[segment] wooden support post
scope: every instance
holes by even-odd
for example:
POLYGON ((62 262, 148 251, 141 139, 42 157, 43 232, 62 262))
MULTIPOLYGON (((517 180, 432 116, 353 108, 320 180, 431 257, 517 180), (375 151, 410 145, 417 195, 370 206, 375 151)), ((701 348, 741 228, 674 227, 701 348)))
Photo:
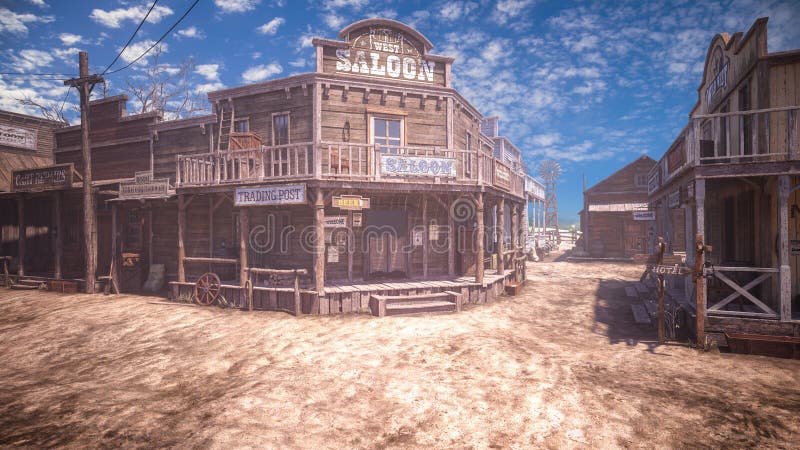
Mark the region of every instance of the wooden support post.
POLYGON ((301 297, 299 285, 299 274, 295 270, 294 279, 294 308, 295 316, 298 316, 302 314, 301 297))
POLYGON ((153 242, 154 238, 153 225, 153 210, 151 204, 147 209, 147 219, 148 223, 147 230, 147 236, 148 266, 148 272, 153 264, 153 242))
POLYGON ((25 276, 25 268, 26 237, 25 210, 25 198, 21 193, 17 199, 18 213, 18 276, 21 277, 25 276))
POLYGON ((315 198, 314 202, 315 212, 314 220, 315 234, 315 250, 314 261, 315 289, 320 297, 324 295, 325 271, 325 252, 324 229, 324 219, 325 215, 324 208, 324 196, 322 190, 318 188, 314 188, 315 198))
POLYGON ((106 293, 117 284, 118 280, 117 272, 118 272, 117 266, 118 244, 118 217, 117 204, 112 202, 111 209, 111 248, 110 269, 109 274, 111 278, 108 282, 106 293))
POLYGON ((484 279, 484 228, 484 194, 481 192, 475 195, 476 209, 476 219, 477 224, 476 229, 476 241, 477 246, 476 255, 476 283, 482 286, 484 279))
POLYGON ((239 210, 239 254, 240 276, 239 275, 240 286, 244 287, 247 280, 248 260, 248 242, 250 230, 249 221, 249 210, 245 207, 241 207, 239 210))
POLYGON ((519 228, 518 205, 514 204, 512 207, 511 224, 512 227, 511 244, 513 252, 515 259, 518 254, 517 249, 518 244, 519 228))
POLYGON ((355 244, 354 240, 355 234, 353 231, 352 223, 353 212, 351 211, 348 215, 350 228, 348 229, 347 238, 347 247, 348 281, 353 281, 353 272, 354 260, 355 244))
POLYGON ((696 221, 695 228, 696 232, 695 247, 695 271, 696 311, 697 345, 702 348, 705 348, 705 338, 704 327, 706 307, 706 285, 703 272, 703 268, 705 261, 705 245, 704 241, 705 229, 704 223, 705 215, 705 179, 697 179, 695 182, 695 207, 696 221))
POLYGON ((504 263, 504 242, 505 236, 504 232, 505 224, 505 200, 501 197, 497 204, 496 218, 497 230, 496 228, 497 243, 496 248, 497 268, 497 272, 499 275, 503 275, 505 270, 504 263))
POLYGON ((787 112, 788 130, 787 142, 788 146, 788 156, 790 160, 797 160, 800 156, 800 148, 798 148, 798 123, 797 118, 798 110, 794 109, 787 112))
POLYGON ((789 236, 788 232, 789 222, 789 210, 788 201, 791 190, 789 175, 782 175, 778 177, 778 208, 779 218, 778 222, 779 232, 779 253, 780 275, 780 320, 785 322, 792 320, 791 303, 791 295, 792 289, 791 270, 789 254, 789 236))
POLYGON ((186 281, 185 272, 185 253, 184 242, 185 220, 185 213, 186 211, 184 194, 178 194, 178 232, 177 236, 178 254, 178 281, 182 283, 186 281))
POLYGON ((53 251, 54 255, 54 278, 58 279, 62 278, 63 243, 63 235, 64 233, 62 223, 62 201, 63 195, 62 191, 55 191, 54 196, 53 221, 54 231, 53 229, 54 247, 53 251))
POLYGON ((423 242, 422 249, 423 253, 422 257, 423 273, 423 277, 428 278, 428 253, 429 247, 428 230, 428 226, 427 207, 428 199, 426 195, 422 195, 422 213, 423 235, 423 242))
POLYGON ((455 222, 453 216, 453 210, 452 206, 456 199, 451 200, 451 206, 448 211, 448 226, 449 230, 448 241, 448 275, 451 277, 455 276, 455 258, 456 242, 457 238, 455 222))
MULTIPOLYGON (((657 311, 657 318, 658 322, 657 326, 659 343, 665 343, 664 314, 665 279, 664 274, 658 274, 656 278, 657 280, 658 304, 657 311)), ((662 265, 664 254, 666 250, 666 244, 663 237, 659 236, 657 245, 658 249, 657 260, 657 265, 662 265)))
POLYGON ((213 193, 209 195, 209 210, 208 214, 209 228, 209 251, 208 255, 212 258, 215 256, 213 251, 214 247, 214 195, 213 193))

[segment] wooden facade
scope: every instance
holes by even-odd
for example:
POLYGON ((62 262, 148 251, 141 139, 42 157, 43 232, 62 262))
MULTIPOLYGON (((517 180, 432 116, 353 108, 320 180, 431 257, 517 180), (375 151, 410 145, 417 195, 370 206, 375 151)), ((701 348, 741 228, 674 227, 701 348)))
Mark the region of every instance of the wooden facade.
POLYGON ((686 303, 694 305, 699 333, 724 345, 726 333, 745 333, 769 335, 800 335, 800 278, 797 273, 800 260, 800 240, 796 234, 798 174, 800 170, 799 126, 797 118, 800 107, 800 50, 769 54, 767 47, 767 18, 757 20, 747 33, 719 34, 710 42, 703 77, 698 90, 698 101, 690 114, 690 121, 648 176, 650 208, 657 210, 656 233, 675 243, 674 251, 678 252, 682 240, 689 265, 695 258, 695 240, 700 239, 712 249, 703 253, 706 280, 698 290, 691 282, 674 281, 675 289, 683 291, 686 303))
MULTIPOLYGON (((482 115, 450 85, 450 58, 431 54, 432 44, 419 32, 397 21, 370 18, 343 29, 338 40, 316 39, 317 67, 315 72, 209 93, 215 114, 165 122, 157 113, 126 116, 124 95, 90 102, 92 157, 98 209, 99 274, 110 273, 123 292, 139 292, 156 267, 163 273, 172 297, 188 295, 199 275, 209 271, 219 275, 225 296, 237 306, 320 314, 369 310, 369 296, 430 295, 445 291, 456 292, 462 301, 486 301, 501 293, 507 280, 524 279, 522 252, 527 184, 524 172, 495 156, 491 139, 481 133, 482 115)), ((56 131, 55 163, 71 163, 80 174, 79 126, 56 131)), ((71 212, 78 209, 76 183, 72 188, 38 194, 62 202, 60 217, 54 220, 74 233, 71 212)), ((80 269, 80 247, 65 239, 61 256, 41 272, 52 277, 56 265, 80 269)))
POLYGON ((590 188, 584 192, 584 207, 580 214, 583 246, 588 255, 599 258, 631 258, 637 255, 649 253, 654 243, 654 228, 655 218, 647 203, 647 175, 656 163, 652 158, 644 155, 590 188))

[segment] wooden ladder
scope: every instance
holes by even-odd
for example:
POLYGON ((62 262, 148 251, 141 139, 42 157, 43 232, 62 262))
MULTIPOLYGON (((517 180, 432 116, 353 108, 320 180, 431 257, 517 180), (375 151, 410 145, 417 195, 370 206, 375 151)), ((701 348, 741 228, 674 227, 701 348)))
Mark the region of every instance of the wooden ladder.
POLYGON ((232 102, 228 101, 228 105, 227 110, 224 105, 219 106, 220 112, 219 133, 217 143, 217 151, 228 150, 230 141, 230 134, 233 128, 234 120, 234 111, 232 102))

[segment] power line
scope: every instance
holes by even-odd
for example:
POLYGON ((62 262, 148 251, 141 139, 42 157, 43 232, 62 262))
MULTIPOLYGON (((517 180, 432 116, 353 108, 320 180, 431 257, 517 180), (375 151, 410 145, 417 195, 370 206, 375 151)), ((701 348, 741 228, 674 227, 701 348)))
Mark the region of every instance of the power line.
POLYGON ((104 72, 104 74, 113 74, 128 68, 139 60, 147 54, 151 50, 157 45, 179 25, 182 21, 194 8, 198 4, 200 0, 195 0, 194 2, 185 12, 164 34, 152 45, 144 52, 135 59, 125 66, 119 69, 112 71, 108 72, 104 72))
POLYGON ((70 74, 64 73, 37 73, 15 72, 0 72, 0 75, 21 76, 57 76, 55 77, 71 76, 70 74))
POLYGON ((120 57, 134 38, 143 25, 158 2, 158 0, 154 0, 152 4, 147 12, 138 25, 135 30, 130 37, 123 47, 110 64, 104 70, 101 75, 105 74, 114 64, 120 57))
POLYGON ((63 111, 66 101, 68 98, 72 88, 72 86, 69 86, 66 94, 62 102, 61 106, 59 110, 59 116, 63 116, 63 111))

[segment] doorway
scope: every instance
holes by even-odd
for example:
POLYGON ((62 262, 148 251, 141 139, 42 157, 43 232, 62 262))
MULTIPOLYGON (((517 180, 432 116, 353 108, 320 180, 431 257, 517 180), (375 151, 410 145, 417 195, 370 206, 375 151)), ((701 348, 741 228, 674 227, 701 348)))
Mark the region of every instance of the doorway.
POLYGON ((406 211, 384 210, 372 210, 367 213, 365 233, 366 239, 366 252, 365 277, 372 279, 396 279, 408 277, 408 217, 406 211))

